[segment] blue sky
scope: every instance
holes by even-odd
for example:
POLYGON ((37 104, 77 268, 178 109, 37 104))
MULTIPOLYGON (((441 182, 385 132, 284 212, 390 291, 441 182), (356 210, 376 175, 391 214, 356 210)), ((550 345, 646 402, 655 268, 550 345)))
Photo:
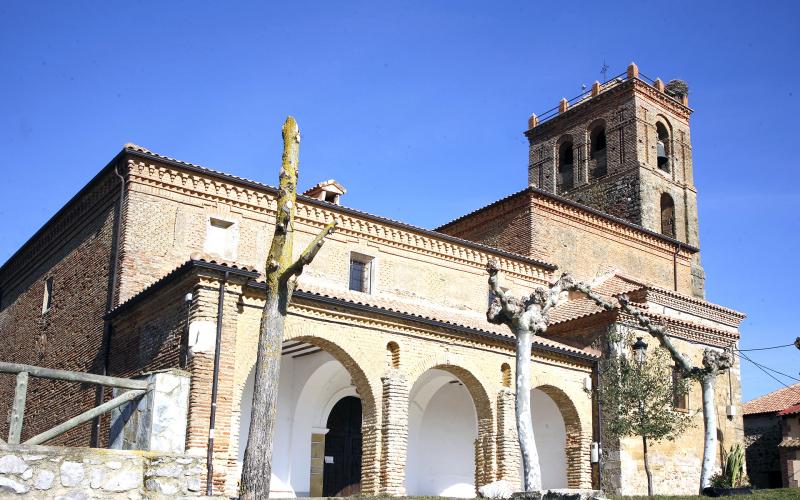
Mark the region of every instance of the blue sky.
MULTIPOLYGON (((280 158, 280 126, 287 113, 296 116, 302 128, 301 188, 334 177, 348 188, 345 205, 431 228, 526 186, 527 143, 522 134, 528 114, 552 108, 561 97, 571 98, 599 77, 604 59, 611 75, 622 72, 632 59, 648 77, 683 78, 690 84, 695 179, 699 194, 701 238, 708 299, 749 313, 742 329, 742 348, 787 344, 797 336, 796 303, 800 173, 797 168, 798 64, 800 3, 794 2, 510 2, 431 1, 427 2, 50 2, 0 2, 0 218, 0 261, 4 261, 130 140, 163 154, 273 184, 280 158)), ((790 348, 749 353, 753 359, 798 378, 800 351, 790 348)), ((745 400, 781 386, 745 361, 742 374, 745 400)))

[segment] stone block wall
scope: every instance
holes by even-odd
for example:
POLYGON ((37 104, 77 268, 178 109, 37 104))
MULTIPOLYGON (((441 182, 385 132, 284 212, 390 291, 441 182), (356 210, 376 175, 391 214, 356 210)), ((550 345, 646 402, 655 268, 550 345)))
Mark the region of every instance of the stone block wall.
POLYGON ((181 454, 168 454, 152 452, 108 450, 89 448, 78 448, 20 445, 16 446, 0 445, 0 495, 4 498, 62 499, 66 500, 99 498, 108 499, 165 499, 179 497, 199 496, 202 489, 201 474, 205 469, 204 457, 181 454))
MULTIPOLYGON (((118 178, 107 168, 94 179, 0 269, 0 334, 6 347, 2 356, 3 361, 84 372, 100 373, 103 366, 104 315, 107 305, 116 211, 120 188, 118 178), (46 279, 52 279, 52 298, 50 310, 42 310, 46 279)), ((89 409, 95 404, 96 386, 30 377, 22 440, 61 423, 65 418, 89 409)), ((9 415, 15 387, 13 375, 0 375, 0 435, 7 436, 9 415)), ((54 439, 55 444, 90 445, 91 423, 86 423, 54 439)))
POLYGON ((773 413, 744 415, 744 429, 747 472, 752 484, 758 488, 781 487, 781 466, 779 458, 778 446, 782 438, 781 433, 780 418, 773 413))
MULTIPOLYGON (((703 450, 704 434, 702 410, 702 392, 698 383, 692 381, 689 386, 688 409, 691 419, 690 427, 674 441, 661 441, 649 444, 650 467, 653 474, 655 494, 674 494, 692 495, 698 492, 703 450)), ((646 476, 644 470, 641 437, 630 437, 615 441, 609 437, 603 436, 603 474, 605 491, 621 495, 639 495, 646 491, 646 476)), ((719 449, 729 451, 732 445, 745 443, 740 405, 741 397, 740 364, 738 360, 731 370, 730 383, 727 375, 719 376, 716 383, 717 431, 719 449), (736 415, 730 418, 725 413, 731 398, 737 407, 736 415)), ((687 355, 692 363, 698 367, 701 363, 704 346, 673 337, 673 343, 679 351, 687 355)), ((616 324, 623 332, 631 331, 628 326, 616 324)), ((716 460, 718 470, 721 463, 721 456, 718 452, 716 460)))

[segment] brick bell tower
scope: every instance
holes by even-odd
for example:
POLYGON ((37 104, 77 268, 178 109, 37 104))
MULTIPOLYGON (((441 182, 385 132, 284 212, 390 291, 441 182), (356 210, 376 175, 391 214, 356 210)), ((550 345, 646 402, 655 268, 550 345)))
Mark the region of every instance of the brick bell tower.
MULTIPOLYGON (((626 72, 604 83, 595 82, 590 90, 569 101, 562 99, 558 106, 540 116, 531 115, 525 134, 529 141, 528 181, 529 185, 561 196, 643 227, 695 248, 700 247, 695 186, 693 182, 689 119, 692 110, 688 106, 688 88, 684 82, 675 79, 666 85, 659 79, 652 80, 639 73, 637 66, 632 62, 626 72)), ((704 296, 704 276, 698 251, 693 260, 692 271, 694 294, 704 296)))

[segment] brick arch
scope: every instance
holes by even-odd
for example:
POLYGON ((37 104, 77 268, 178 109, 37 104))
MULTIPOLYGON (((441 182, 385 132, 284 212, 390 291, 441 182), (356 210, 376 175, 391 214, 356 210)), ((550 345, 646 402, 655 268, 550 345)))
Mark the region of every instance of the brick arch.
POLYGON ((483 419, 493 419, 493 414, 491 402, 485 385, 468 369, 463 367, 461 361, 458 357, 446 356, 440 354, 420 361, 408 374, 409 386, 411 390, 421 375, 431 369, 438 369, 449 372, 457 377, 463 382, 469 393, 475 406, 477 417, 479 422, 483 419))
POLYGON ((324 350, 345 367, 346 371, 349 373, 356 387, 356 390, 362 401, 362 409, 365 419, 370 418, 376 418, 376 401, 375 392, 365 372, 359 364, 345 349, 335 342, 329 339, 313 335, 300 334, 296 335, 287 334, 284 340, 302 341, 320 348, 324 350))
POLYGON ((362 441, 361 490, 363 494, 370 495, 377 494, 379 490, 381 449, 380 429, 380 417, 379 408, 376 404, 376 391, 362 366, 340 345, 333 340, 316 335, 298 332, 294 333, 288 328, 285 333, 284 340, 292 340, 306 342, 322 349, 343 365, 351 377, 362 403, 362 441))
POLYGON ((478 436, 475 442, 475 483, 476 489, 495 480, 496 470, 495 456, 496 452, 494 416, 493 408, 485 384, 470 370, 462 366, 461 359, 449 353, 441 353, 418 362, 411 371, 408 378, 412 382, 408 385, 409 395, 420 376, 432 369, 437 369, 445 371, 455 376, 464 384, 473 402, 476 412, 478 428, 478 436))
POLYGON ((552 385, 545 384, 534 387, 548 395, 556 404, 564 421, 566 434, 567 478, 568 488, 580 488, 585 486, 581 484, 582 477, 581 470, 589 464, 583 464, 585 451, 583 444, 585 440, 584 431, 579 413, 572 399, 561 389, 552 385))

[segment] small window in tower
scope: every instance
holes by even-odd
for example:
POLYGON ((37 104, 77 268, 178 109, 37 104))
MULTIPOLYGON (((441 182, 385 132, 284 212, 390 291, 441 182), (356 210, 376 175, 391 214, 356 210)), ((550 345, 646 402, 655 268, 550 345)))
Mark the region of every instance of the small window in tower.
POLYGON ((594 127, 590 133, 590 159, 595 161, 594 162, 591 173, 592 178, 597 178, 605 176, 607 172, 606 135, 605 127, 603 123, 594 127))
POLYGON ((42 309, 42 314, 47 313, 51 309, 53 298, 53 277, 47 277, 44 282, 44 289, 42 309))
POLYGON ((669 133, 666 126, 661 122, 657 122, 656 126, 657 136, 657 164, 658 168, 665 172, 670 172, 670 163, 669 159, 670 155, 670 142, 669 133))
POLYGON ((204 244, 204 252, 211 254, 226 260, 236 260, 237 256, 238 234, 238 227, 236 223, 231 221, 213 217, 208 219, 206 238, 204 244))
POLYGON ((558 166, 557 191, 559 194, 570 190, 574 187, 573 156, 573 146, 571 141, 565 141, 559 145, 558 166))
POLYGON ((355 291, 366 293, 371 293, 372 276, 373 268, 373 258, 368 256, 352 253, 350 260, 349 289, 355 291))
POLYGON ((660 202, 661 212, 661 233, 668 237, 675 238, 676 236, 675 211, 673 198, 668 193, 662 193, 660 202))

